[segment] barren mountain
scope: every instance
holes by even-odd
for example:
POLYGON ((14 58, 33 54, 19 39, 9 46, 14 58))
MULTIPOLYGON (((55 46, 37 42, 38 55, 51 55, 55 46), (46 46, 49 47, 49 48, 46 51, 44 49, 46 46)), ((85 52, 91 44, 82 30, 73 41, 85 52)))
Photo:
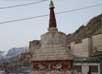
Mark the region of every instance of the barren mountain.
POLYGON ((81 41, 83 39, 91 36, 97 34, 102 33, 102 14, 99 15, 91 19, 86 26, 82 25, 82 26, 78 28, 80 29, 77 29, 74 33, 70 34, 67 35, 67 42, 68 44, 74 41, 77 43, 81 41))

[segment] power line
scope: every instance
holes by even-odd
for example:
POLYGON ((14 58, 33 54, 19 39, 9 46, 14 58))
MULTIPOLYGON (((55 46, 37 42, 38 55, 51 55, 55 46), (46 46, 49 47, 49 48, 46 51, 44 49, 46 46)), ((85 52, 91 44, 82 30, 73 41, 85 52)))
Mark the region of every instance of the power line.
POLYGON ((0 24, 10 23, 11 22, 22 21, 31 19, 43 17, 48 16, 47 14, 45 15, 43 15, 31 17, 19 19, 13 20, 8 21, 0 22, 0 24))
POLYGON ((40 3, 48 0, 39 0, 41 1, 34 2, 23 4, 10 6, 4 7, 0 7, 0 9, 5 9, 18 7, 31 5, 40 3))
POLYGON ((76 9, 66 10, 68 11, 63 11, 59 13, 59 12, 55 14, 57 14, 64 13, 77 11, 87 9, 96 7, 102 5, 102 3, 99 4, 93 5, 92 5, 80 8, 76 9))
MULTIPOLYGON (((28 20, 36 18, 45 17, 49 15, 47 14, 43 15, 42 15, 31 17, 25 18, 12 20, 8 21, 0 22, 0 24, 2 24, 14 22, 21 21, 28 20)), ((80 8, 76 9, 69 10, 60 12, 55 13, 57 14, 59 14, 66 13, 73 12, 81 10, 87 9, 95 7, 102 5, 102 4, 95 4, 97 5, 93 5, 80 8)))

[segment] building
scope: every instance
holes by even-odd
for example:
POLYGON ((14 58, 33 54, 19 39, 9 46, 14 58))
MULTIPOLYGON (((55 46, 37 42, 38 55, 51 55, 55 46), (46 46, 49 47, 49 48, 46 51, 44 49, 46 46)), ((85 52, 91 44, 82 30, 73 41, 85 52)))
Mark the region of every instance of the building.
POLYGON ((71 34, 70 35, 67 40, 68 40, 68 44, 69 44, 71 49, 74 56, 74 66, 76 70, 77 68, 77 72, 81 73, 86 74, 89 72, 89 68, 92 74, 102 74, 102 14, 100 15, 99 15, 90 20, 89 23, 85 26, 80 27, 75 33, 71 34))
POLYGON ((50 7, 50 16, 48 32, 44 33, 46 34, 41 35, 41 40, 35 40, 31 41, 29 46, 32 56, 32 62, 33 70, 33 74, 71 74, 69 73, 78 74, 102 74, 102 14, 91 19, 87 25, 86 26, 82 26, 77 30, 74 33, 66 35, 65 33, 58 31, 56 21, 54 10, 54 6, 52 1, 51 0, 50 7))
POLYGON ((31 62, 31 56, 28 50, 28 48, 24 47, 26 48, 14 48, 10 50, 7 54, 7 55, 4 56, 6 57, 1 60, 0 61, 0 74, 3 74, 1 73, 6 74, 31 74, 32 69, 31 62), (11 53, 13 54, 10 54, 11 53))
POLYGON ((52 1, 53 0, 51 0, 50 5, 50 14, 49 25, 48 32, 44 33, 46 34, 41 35, 41 40, 37 40, 33 41, 30 42, 30 47, 32 54, 32 60, 33 70, 33 74, 71 74, 72 70, 73 61, 73 57, 71 51, 67 45, 66 44, 66 34, 62 32, 58 31, 57 27, 55 14, 54 11, 54 5, 52 1))

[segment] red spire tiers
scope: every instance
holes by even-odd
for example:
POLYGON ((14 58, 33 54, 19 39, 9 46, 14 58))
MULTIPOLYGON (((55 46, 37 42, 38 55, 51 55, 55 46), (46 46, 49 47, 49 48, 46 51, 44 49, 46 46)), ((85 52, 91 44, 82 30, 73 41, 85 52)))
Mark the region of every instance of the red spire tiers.
POLYGON ((52 31, 57 31, 57 27, 55 14, 54 9, 54 7, 55 9, 54 4, 52 0, 50 0, 50 12, 49 25, 49 29, 47 30, 52 31))

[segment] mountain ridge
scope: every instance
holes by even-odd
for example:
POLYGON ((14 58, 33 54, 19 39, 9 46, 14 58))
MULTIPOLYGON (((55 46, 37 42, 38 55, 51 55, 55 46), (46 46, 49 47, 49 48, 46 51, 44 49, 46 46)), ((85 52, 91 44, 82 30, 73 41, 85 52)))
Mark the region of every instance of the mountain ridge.
POLYGON ((85 27, 84 25, 83 25, 78 28, 80 29, 77 29, 74 33, 70 34, 67 35, 67 43, 70 44, 72 42, 76 42, 76 43, 81 41, 82 39, 93 36, 94 35, 102 33, 102 14, 101 14, 97 16, 92 18, 91 20, 90 18, 90 20, 85 27))

